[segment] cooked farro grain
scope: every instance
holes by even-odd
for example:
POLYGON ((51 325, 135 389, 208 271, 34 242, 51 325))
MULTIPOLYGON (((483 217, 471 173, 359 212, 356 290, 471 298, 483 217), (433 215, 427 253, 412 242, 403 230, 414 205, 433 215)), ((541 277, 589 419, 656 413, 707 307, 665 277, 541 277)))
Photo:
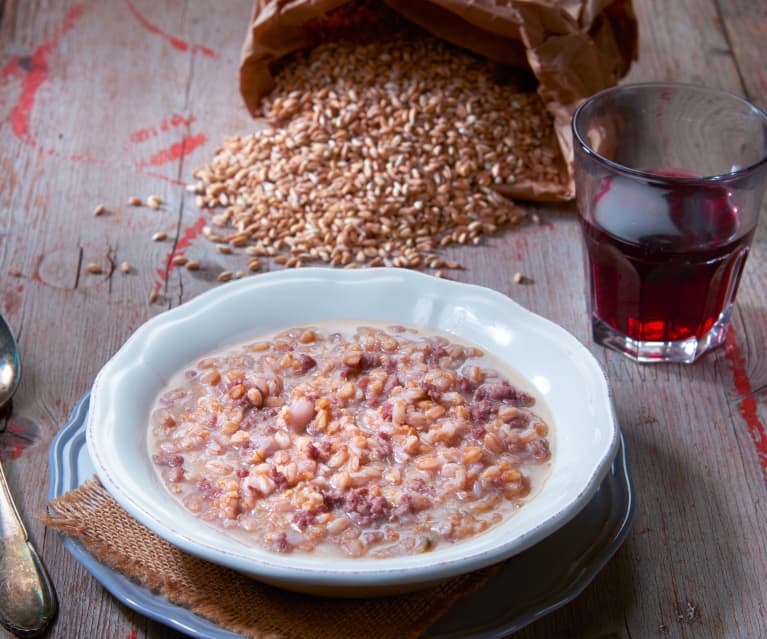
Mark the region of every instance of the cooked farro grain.
POLYGON ((277 552, 305 551, 338 555, 383 557, 418 553, 471 537, 506 519, 538 492, 550 469, 550 429, 542 415, 543 406, 478 349, 442 335, 401 327, 338 325, 294 328, 206 356, 174 375, 157 399, 149 424, 150 452, 167 488, 193 513, 277 552))
POLYGON ((263 114, 272 127, 250 135, 229 138, 209 164, 193 171, 198 182, 190 187, 200 207, 221 209, 205 234, 213 242, 252 247, 260 255, 280 254, 286 267, 324 261, 333 265, 387 265, 404 267, 453 268, 450 264, 437 265, 439 248, 454 244, 479 244, 482 237, 521 220, 523 212, 493 188, 527 178, 562 182, 565 178, 551 131, 551 119, 538 96, 496 83, 486 62, 421 33, 369 44, 325 43, 286 62, 276 77, 276 88, 263 102, 263 114))

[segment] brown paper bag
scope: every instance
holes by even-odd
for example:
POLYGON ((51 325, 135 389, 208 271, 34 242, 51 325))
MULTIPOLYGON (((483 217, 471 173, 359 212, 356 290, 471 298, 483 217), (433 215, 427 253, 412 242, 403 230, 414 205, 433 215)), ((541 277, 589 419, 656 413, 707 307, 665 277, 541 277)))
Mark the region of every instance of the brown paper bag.
MULTIPOLYGON (((537 90, 554 120, 554 130, 571 177, 573 150, 570 126, 573 113, 583 99, 599 90, 616 84, 626 73, 638 53, 638 30, 631 0, 507 0, 504 4, 493 0, 379 0, 394 12, 436 36, 482 56, 495 63, 532 72, 537 82, 537 90)), ((275 64, 283 57, 299 49, 312 46, 339 33, 350 10, 359 0, 256 0, 250 27, 242 52, 240 71, 240 90, 248 110, 256 116, 261 98, 272 88, 275 64)), ((502 192, 513 197, 537 200, 560 200, 573 198, 572 180, 566 192, 547 184, 528 184, 502 188, 502 192)), ((384 35, 389 25, 382 21, 377 26, 384 35)), ((365 31, 376 25, 365 24, 365 31)))

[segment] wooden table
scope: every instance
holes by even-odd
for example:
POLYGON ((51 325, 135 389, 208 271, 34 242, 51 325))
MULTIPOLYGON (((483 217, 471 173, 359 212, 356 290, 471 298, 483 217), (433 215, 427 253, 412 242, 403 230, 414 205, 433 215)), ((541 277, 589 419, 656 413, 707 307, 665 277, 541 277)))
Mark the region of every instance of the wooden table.
MULTIPOLYGON (((170 638, 177 634, 117 603, 64 549, 60 538, 35 519, 46 508, 46 457, 49 444, 99 369, 135 328, 149 318, 218 284, 214 274, 228 264, 200 234, 205 217, 182 186, 228 134, 249 132, 254 127, 238 96, 236 78, 239 49, 250 10, 250 0, 155 2, 144 0, 57 2, 0 0, 0 309, 18 335, 25 373, 0 449, 17 505, 50 571, 60 596, 60 614, 48 636, 60 638, 170 638), (195 274, 165 267, 170 243, 149 241, 159 229, 211 266, 195 274), (129 196, 157 193, 166 204, 162 212, 127 206, 129 196), (93 208, 103 202, 110 213, 95 219, 93 208), (116 267, 125 260, 134 267, 127 276, 116 267), (90 263, 101 265, 102 275, 87 272, 90 263), (148 299, 155 288, 160 295, 153 305, 148 299)), ((451 253, 468 266, 457 278, 501 290, 528 308, 559 323, 588 345, 608 374, 629 453, 637 495, 636 517, 626 543, 585 592, 570 604, 519 633, 517 637, 670 638, 767 638, 767 299, 767 222, 765 211, 743 279, 727 345, 693 366, 638 365, 592 344, 585 308, 581 242, 572 205, 530 207, 544 223, 516 229, 481 246, 451 253), (519 270, 534 282, 516 285, 512 276, 519 270)), ((767 3, 761 0, 634 0, 641 27, 640 61, 632 68, 629 80, 663 79, 695 82, 730 89, 767 108, 767 3)))

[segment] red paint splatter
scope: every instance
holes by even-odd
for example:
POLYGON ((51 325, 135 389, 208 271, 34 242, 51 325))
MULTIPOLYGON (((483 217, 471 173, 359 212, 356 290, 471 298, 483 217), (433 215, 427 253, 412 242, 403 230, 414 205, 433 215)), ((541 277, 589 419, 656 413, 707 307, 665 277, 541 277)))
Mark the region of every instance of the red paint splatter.
POLYGON ((526 238, 517 238, 514 244, 516 251, 515 259, 520 261, 523 260, 524 254, 528 248, 528 242, 526 238))
POLYGON ((163 285, 174 270, 176 265, 172 261, 174 257, 184 255, 185 251, 191 244, 202 232, 208 221, 205 216, 200 216, 193 224, 184 230, 175 247, 173 252, 166 254, 163 268, 155 269, 159 279, 155 284, 154 290, 158 292, 163 285))
POLYGON ((737 344, 734 327, 730 326, 725 345, 725 354, 730 366, 733 376, 733 382, 738 395, 742 397, 738 404, 738 409, 741 416, 746 423, 752 440, 756 448, 758 458, 762 467, 765 481, 767 484, 767 432, 758 415, 756 398, 749 394, 753 391, 747 370, 745 359, 737 344))
POLYGON ((130 134, 129 138, 132 143, 137 144, 158 136, 160 132, 165 132, 180 126, 189 126, 196 121, 195 116, 177 116, 164 120, 158 127, 148 127, 137 130, 130 134))
POLYGON ((134 628, 133 628, 128 636, 128 639, 137 639, 137 630, 134 628))
POLYGON ((7 459, 16 459, 20 458, 23 453, 25 447, 23 443, 19 442, 9 442, 1 453, 7 459))
POLYGON ((761 88, 763 90, 767 91, 767 80, 761 72, 758 72, 757 75, 758 81, 761 88))
POLYGON ((5 431, 0 434, 0 461, 11 459, 18 459, 28 447, 36 442, 39 437, 40 430, 36 424, 30 420, 22 416, 16 415, 12 415, 7 418, 5 427, 5 431))
POLYGON ((207 223, 207 218, 204 216, 200 216, 195 222, 194 224, 186 229, 176 245, 176 252, 181 251, 189 247, 194 239, 201 234, 203 229, 207 223))
POLYGON ((31 115, 39 89, 49 76, 48 69, 48 57, 59 45, 61 37, 73 28, 78 19, 84 14, 86 9, 84 5, 74 5, 69 10, 61 27, 53 37, 38 47, 31 56, 16 56, 3 68, 1 74, 3 79, 7 80, 10 76, 22 77, 22 88, 20 96, 10 115, 10 121, 14 135, 24 142, 33 146, 37 143, 29 132, 31 115))
POLYGON ((151 22, 137 9, 131 0, 125 0, 131 12, 138 21, 145 29, 151 33, 159 36, 165 40, 176 49, 183 52, 200 53, 209 57, 217 58, 218 54, 210 48, 197 44, 191 45, 187 42, 170 34, 167 33, 151 22))
POLYGON ((186 186, 187 182, 174 178, 150 171, 146 171, 144 175, 157 178, 176 186, 186 186))
MULTIPOLYGON (((109 164, 107 161, 92 157, 87 155, 74 154, 69 157, 70 161, 100 166, 106 166, 109 164)), ((57 153, 52 149, 48 150, 49 155, 53 155, 57 153)))
POLYGON ((192 136, 187 136, 180 142, 173 144, 170 148, 164 149, 153 155, 147 160, 142 161, 137 164, 138 168, 150 166, 156 167, 171 162, 175 161, 187 155, 203 144, 207 143, 207 137, 204 133, 192 136))

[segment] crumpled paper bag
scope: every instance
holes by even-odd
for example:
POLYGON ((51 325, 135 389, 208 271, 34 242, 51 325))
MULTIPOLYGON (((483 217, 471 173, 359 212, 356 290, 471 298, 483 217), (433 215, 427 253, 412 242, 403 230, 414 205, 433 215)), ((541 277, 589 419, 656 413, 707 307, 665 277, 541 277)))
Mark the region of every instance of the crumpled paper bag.
MULTIPOLYGON (((542 201, 570 200, 575 195, 572 177, 573 145, 570 125, 573 113, 584 98, 604 88, 615 85, 626 73, 638 54, 638 27, 631 0, 507 0, 503 3, 493 0, 379 0, 398 14, 436 36, 482 56, 497 64, 525 68, 535 76, 538 92, 553 117, 556 137, 571 178, 567 186, 542 183, 519 184, 498 189, 510 197, 542 201)), ((256 0, 249 31, 243 46, 240 68, 240 90, 248 110, 256 117, 261 98, 273 88, 273 67, 283 56, 318 43, 318 25, 327 24, 332 31, 334 17, 354 0, 256 0)))

